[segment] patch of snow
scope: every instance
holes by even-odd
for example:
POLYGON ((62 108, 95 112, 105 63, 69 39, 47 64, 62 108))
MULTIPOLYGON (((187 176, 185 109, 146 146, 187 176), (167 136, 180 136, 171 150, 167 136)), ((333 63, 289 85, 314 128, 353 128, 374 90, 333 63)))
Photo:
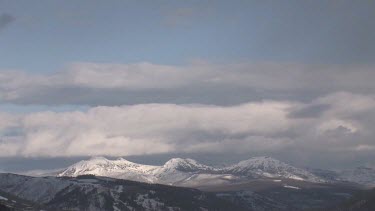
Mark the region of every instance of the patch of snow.
POLYGON ((123 185, 120 185, 116 187, 116 191, 119 193, 121 193, 125 190, 124 189, 123 185))
POLYGON ((137 204, 142 206, 145 210, 161 210, 161 207, 164 207, 164 203, 162 203, 154 199, 151 198, 150 199, 148 194, 139 194, 136 200, 135 200, 137 204))
POLYGON ((283 187, 293 189, 299 189, 297 190, 301 189, 301 188, 294 186, 286 185, 283 185, 283 187))
POLYGON ((301 181, 304 181, 304 179, 298 176, 293 175, 288 178, 301 181))

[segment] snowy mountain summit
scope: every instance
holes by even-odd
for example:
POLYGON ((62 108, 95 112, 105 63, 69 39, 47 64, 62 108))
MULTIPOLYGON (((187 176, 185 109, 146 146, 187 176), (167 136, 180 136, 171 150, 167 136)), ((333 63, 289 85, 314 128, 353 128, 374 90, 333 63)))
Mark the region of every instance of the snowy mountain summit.
POLYGON ((224 168, 216 168, 202 164, 192 159, 186 158, 172 158, 163 165, 159 166, 145 165, 131 162, 122 158, 111 160, 101 157, 95 157, 88 160, 84 160, 70 166, 57 175, 73 177, 89 174, 108 177, 138 181, 142 182, 194 187, 203 183, 207 185, 229 184, 246 181, 250 179, 269 178, 290 179, 311 182, 325 182, 323 179, 303 169, 297 168, 270 157, 254 157, 224 168))
POLYGON ((242 161, 225 169, 226 171, 235 175, 243 175, 257 178, 261 177, 280 178, 285 178, 297 180, 303 180, 313 182, 324 182, 324 180, 306 170, 299 168, 297 168, 285 163, 270 157, 264 156, 260 157, 254 157, 247 160, 242 161))
POLYGON ((214 170, 212 167, 204 165, 192 159, 186 158, 188 159, 176 158, 172 158, 163 165, 164 168, 174 169, 180 171, 185 172, 204 171, 210 171, 214 170))

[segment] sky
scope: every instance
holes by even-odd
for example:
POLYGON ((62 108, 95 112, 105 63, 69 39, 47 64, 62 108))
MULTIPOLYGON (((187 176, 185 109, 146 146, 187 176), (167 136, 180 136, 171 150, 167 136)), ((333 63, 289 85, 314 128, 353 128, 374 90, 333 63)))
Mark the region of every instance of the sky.
POLYGON ((220 164, 234 162, 254 156, 268 155, 296 165, 323 168, 347 168, 360 165, 375 166, 375 82, 375 1, 318 0, 296 1, 219 1, 163 1, 103 1, 89 0, 69 1, 41 0, 37 1, 15 0, 0 0, 0 171, 59 167, 80 159, 93 156, 124 157, 150 164, 161 163, 172 157, 190 157, 208 163, 220 164))

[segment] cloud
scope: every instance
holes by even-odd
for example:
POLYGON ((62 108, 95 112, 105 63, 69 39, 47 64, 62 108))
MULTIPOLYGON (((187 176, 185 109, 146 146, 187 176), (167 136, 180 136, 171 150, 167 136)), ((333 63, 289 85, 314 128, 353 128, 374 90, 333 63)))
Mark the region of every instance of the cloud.
POLYGON ((13 156, 48 157, 65 156, 86 156, 101 155, 118 156, 175 153, 240 153, 261 152, 265 153, 274 152, 286 153, 293 149, 309 152, 316 151, 328 151, 333 154, 347 152, 356 152, 360 149, 372 150, 375 145, 373 141, 375 117, 375 101, 373 96, 367 95, 357 95, 349 93, 335 93, 327 96, 318 98, 309 103, 305 103, 293 101, 266 101, 246 103, 233 106, 221 106, 194 104, 177 105, 173 104, 145 104, 125 106, 102 106, 90 108, 86 111, 56 112, 38 112, 27 114, 2 114, 0 125, 0 155, 4 157, 13 156), (323 102, 328 105, 324 112, 318 115, 311 115, 307 118, 293 118, 290 114, 299 110, 304 107, 310 107, 323 102), (344 97, 352 103, 343 105, 337 103, 344 97))
POLYGON ((245 103, 250 101, 263 99, 310 100, 317 96, 342 91, 367 94, 375 91, 375 86, 372 80, 375 76, 374 66, 354 65, 309 65, 294 63, 255 63, 215 64, 201 62, 178 66, 147 63, 125 64, 75 63, 61 71, 47 75, 43 74, 29 74, 24 72, 6 71, 0 72, 0 101, 19 104, 43 104, 47 105, 56 104, 113 105, 151 103, 172 103, 181 104, 194 103, 223 105, 245 103))
POLYGON ((329 105, 325 104, 315 104, 317 105, 312 105, 302 106, 302 107, 292 111, 289 115, 292 118, 313 118, 318 117, 322 115, 324 111, 328 110, 330 107, 329 105))
MULTIPOLYGON (((272 134, 283 131, 288 125, 285 119, 284 107, 289 106, 282 103, 270 102, 268 103, 247 104, 231 107, 224 107, 196 105, 150 104, 132 106, 112 107, 98 107, 90 109, 86 112, 64 112, 60 113, 46 112, 32 113, 18 118, 18 125, 23 132, 12 136, 3 136, 1 151, 3 156, 9 155, 40 156, 71 156, 104 154, 109 155, 125 155, 159 153, 192 150, 201 144, 218 141, 225 145, 226 143, 240 135, 242 140, 252 136, 261 138, 265 134, 272 134), (189 147, 184 149, 183 145, 189 147)), ((9 124, 9 128, 14 127, 9 124)), ((3 127, 3 131, 7 129, 3 127)))
POLYGON ((2 14, 0 14, 0 30, 4 29, 6 27, 12 22, 15 20, 15 19, 16 18, 11 15, 4 13, 2 14))

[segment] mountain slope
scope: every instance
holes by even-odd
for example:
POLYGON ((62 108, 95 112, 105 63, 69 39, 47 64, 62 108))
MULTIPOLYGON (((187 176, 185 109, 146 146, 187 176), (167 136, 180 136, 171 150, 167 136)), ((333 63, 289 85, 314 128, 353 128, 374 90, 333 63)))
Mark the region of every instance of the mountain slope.
POLYGON ((20 208, 14 210, 44 210, 48 211, 69 210, 95 211, 144 210, 178 210, 182 211, 207 210, 255 210, 259 211, 276 210, 290 211, 294 210, 315 209, 334 206, 344 201, 358 190, 353 187, 343 186, 338 186, 334 184, 315 184, 310 187, 309 182, 294 180, 294 182, 285 180, 267 188, 256 190, 257 182, 264 182, 273 183, 273 180, 253 180, 250 185, 240 184, 240 189, 204 192, 195 189, 152 184, 88 175, 73 177, 41 177, 37 178, 12 174, 0 174, 0 195, 12 202, 7 204, 14 208, 20 208), (285 188, 284 183, 292 185, 299 188, 285 188))
POLYGON ((335 211, 371 211, 375 210, 375 189, 370 190, 362 191, 356 194, 352 197, 339 205, 335 207, 330 209, 330 210, 335 211))
POLYGON ((46 210, 46 207, 37 203, 32 202, 24 199, 22 199, 14 195, 4 192, 0 190, 0 211, 24 211, 26 210, 31 211, 35 211, 46 210))
POLYGON ((227 210, 231 209, 240 210, 244 209, 231 203, 220 199, 213 194, 203 192, 193 189, 142 183, 116 179, 90 176, 79 176, 75 178, 59 177, 61 178, 49 177, 39 178, 9 174, 0 174, 0 190, 5 192, 30 201, 44 205, 47 210, 85 210, 94 211, 98 210, 105 211, 132 210, 227 210))
POLYGON ((355 182, 356 183, 365 185, 371 187, 375 187, 375 169, 367 167, 356 167, 358 168, 341 171, 339 173, 338 179, 345 181, 355 182))

